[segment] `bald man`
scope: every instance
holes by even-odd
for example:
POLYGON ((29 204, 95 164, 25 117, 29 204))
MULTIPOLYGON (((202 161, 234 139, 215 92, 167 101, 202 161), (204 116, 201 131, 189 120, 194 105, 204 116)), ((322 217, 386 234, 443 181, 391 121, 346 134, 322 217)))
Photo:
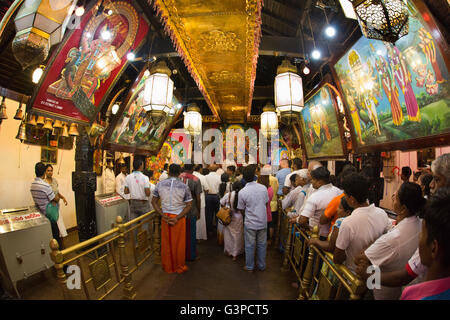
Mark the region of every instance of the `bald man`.
POLYGON ((278 196, 282 196, 283 194, 283 188, 286 177, 291 173, 291 170, 289 166, 289 161, 286 159, 282 159, 280 162, 280 168, 277 173, 276 176, 279 186, 277 193, 278 196))

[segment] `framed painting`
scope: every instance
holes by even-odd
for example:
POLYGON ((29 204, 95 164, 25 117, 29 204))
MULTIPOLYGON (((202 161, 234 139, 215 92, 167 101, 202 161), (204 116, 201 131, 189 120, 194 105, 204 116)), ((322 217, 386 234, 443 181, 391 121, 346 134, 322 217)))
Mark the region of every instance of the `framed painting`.
POLYGON ((141 13, 141 10, 136 8, 133 1, 108 1, 107 5, 112 11, 112 15, 102 14, 97 14, 97 6, 93 5, 83 16, 80 22, 65 38, 54 53, 47 66, 44 74, 32 96, 30 103, 32 112, 59 119, 64 121, 75 122, 86 125, 93 122, 111 90, 123 72, 128 62, 127 57, 127 52, 139 50, 150 29, 149 24, 141 13))
POLYGON ((183 110, 182 106, 174 95, 172 99, 172 103, 171 112, 159 123, 155 125, 150 119, 144 109, 145 82, 148 77, 146 70, 142 70, 125 99, 122 103, 116 116, 109 127, 105 136, 103 147, 105 149, 116 151, 139 154, 148 156, 157 154, 165 141, 171 129, 183 110))
POLYGON ((58 153, 58 149, 56 148, 45 147, 41 147, 41 162, 42 162, 46 164, 57 164, 58 153))
POLYGON ((447 45, 436 26, 430 13, 421 1, 408 1, 409 17, 409 34, 396 41, 395 46, 390 43, 361 37, 345 54, 336 61, 333 72, 344 98, 347 115, 351 128, 352 140, 357 152, 382 151, 401 149, 417 149, 425 146, 448 144, 450 136, 450 80, 447 45))
POLYGON ((345 157, 345 148, 343 143, 341 123, 338 119, 338 109, 334 91, 329 83, 325 83, 315 91, 305 103, 303 110, 301 112, 300 126, 302 131, 303 143, 307 159, 332 159, 345 157))

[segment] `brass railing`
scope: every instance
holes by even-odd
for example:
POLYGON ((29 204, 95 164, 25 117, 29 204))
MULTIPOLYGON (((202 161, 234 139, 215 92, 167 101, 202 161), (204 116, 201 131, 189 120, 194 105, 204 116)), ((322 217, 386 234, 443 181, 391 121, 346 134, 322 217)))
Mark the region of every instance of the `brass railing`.
POLYGON ((357 300, 361 299, 366 290, 365 283, 359 279, 356 275, 345 266, 333 263, 333 255, 313 245, 307 246, 305 241, 310 238, 318 238, 318 227, 314 227, 312 231, 306 231, 302 229, 296 224, 289 223, 289 219, 285 211, 280 208, 279 218, 284 220, 285 227, 282 226, 280 231, 285 233, 280 235, 280 240, 285 237, 286 241, 283 259, 283 266, 282 271, 286 271, 292 268, 300 284, 298 300, 312 299, 327 300, 339 300, 346 299, 357 300))
POLYGON ((155 256, 154 263, 160 264, 160 217, 154 210, 135 219, 125 223, 119 215, 116 219, 116 226, 110 230, 102 234, 63 250, 59 250, 58 242, 54 239, 50 241, 51 257, 55 264, 58 281, 61 287, 64 299, 94 299, 103 300, 123 283, 122 298, 127 299, 134 299, 136 295, 131 276, 141 265, 151 257, 155 256), (69 279, 63 269, 72 266, 77 266, 69 271, 69 279), (75 284, 77 280, 71 277, 80 276, 79 283, 81 288, 77 289, 75 284), (131 263, 129 263, 130 254, 132 256, 131 263), (93 287, 88 287, 91 282, 93 287))

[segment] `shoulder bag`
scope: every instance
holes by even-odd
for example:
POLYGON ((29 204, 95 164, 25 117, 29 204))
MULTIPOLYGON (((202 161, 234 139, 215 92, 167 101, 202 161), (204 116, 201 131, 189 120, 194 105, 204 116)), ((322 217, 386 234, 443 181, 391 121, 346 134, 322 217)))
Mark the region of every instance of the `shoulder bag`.
MULTIPOLYGON (((225 207, 221 207, 216 216, 219 222, 225 226, 230 224, 232 219, 232 217, 231 208, 230 208, 225 207)), ((229 194, 229 201, 230 207, 231 207, 231 191, 229 194)))

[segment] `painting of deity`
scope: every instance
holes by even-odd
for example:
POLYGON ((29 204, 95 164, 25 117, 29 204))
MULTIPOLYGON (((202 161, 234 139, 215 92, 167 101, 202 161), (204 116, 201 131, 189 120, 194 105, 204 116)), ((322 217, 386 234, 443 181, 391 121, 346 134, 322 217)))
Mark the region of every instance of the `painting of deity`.
POLYGON ((149 29, 148 23, 130 1, 108 1, 108 5, 113 9, 111 15, 97 14, 96 5, 83 16, 79 26, 66 36, 66 40, 62 43, 51 59, 44 76, 39 89, 32 99, 34 109, 55 115, 67 120, 86 124, 92 122, 106 99, 109 93, 124 70, 128 62, 126 57, 128 52, 135 51, 142 45, 149 29))
POLYGON ((306 154, 308 159, 316 158, 335 157, 339 157, 344 155, 339 127, 337 120, 336 113, 335 100, 331 90, 326 83, 313 95, 305 102, 304 108, 301 112, 301 126, 305 144, 306 154))
POLYGON ((112 123, 107 133, 107 146, 115 146, 115 149, 119 151, 133 152, 137 150, 147 154, 157 154, 168 134, 167 129, 171 127, 174 120, 181 110, 182 107, 174 95, 172 99, 171 108, 169 113, 157 123, 151 120, 146 111, 145 83, 148 77, 143 70, 131 90, 129 98, 125 100, 125 106, 121 106, 120 110, 123 110, 117 121, 112 123))
POLYGON ((376 145, 444 134, 450 131, 450 93, 449 73, 437 43, 433 37, 431 31, 413 4, 409 0, 408 4, 409 14, 409 33, 393 44, 377 40, 368 39, 364 37, 360 38, 338 61, 334 67, 345 99, 347 111, 350 116, 353 127, 353 135, 358 147, 368 147, 376 145))

